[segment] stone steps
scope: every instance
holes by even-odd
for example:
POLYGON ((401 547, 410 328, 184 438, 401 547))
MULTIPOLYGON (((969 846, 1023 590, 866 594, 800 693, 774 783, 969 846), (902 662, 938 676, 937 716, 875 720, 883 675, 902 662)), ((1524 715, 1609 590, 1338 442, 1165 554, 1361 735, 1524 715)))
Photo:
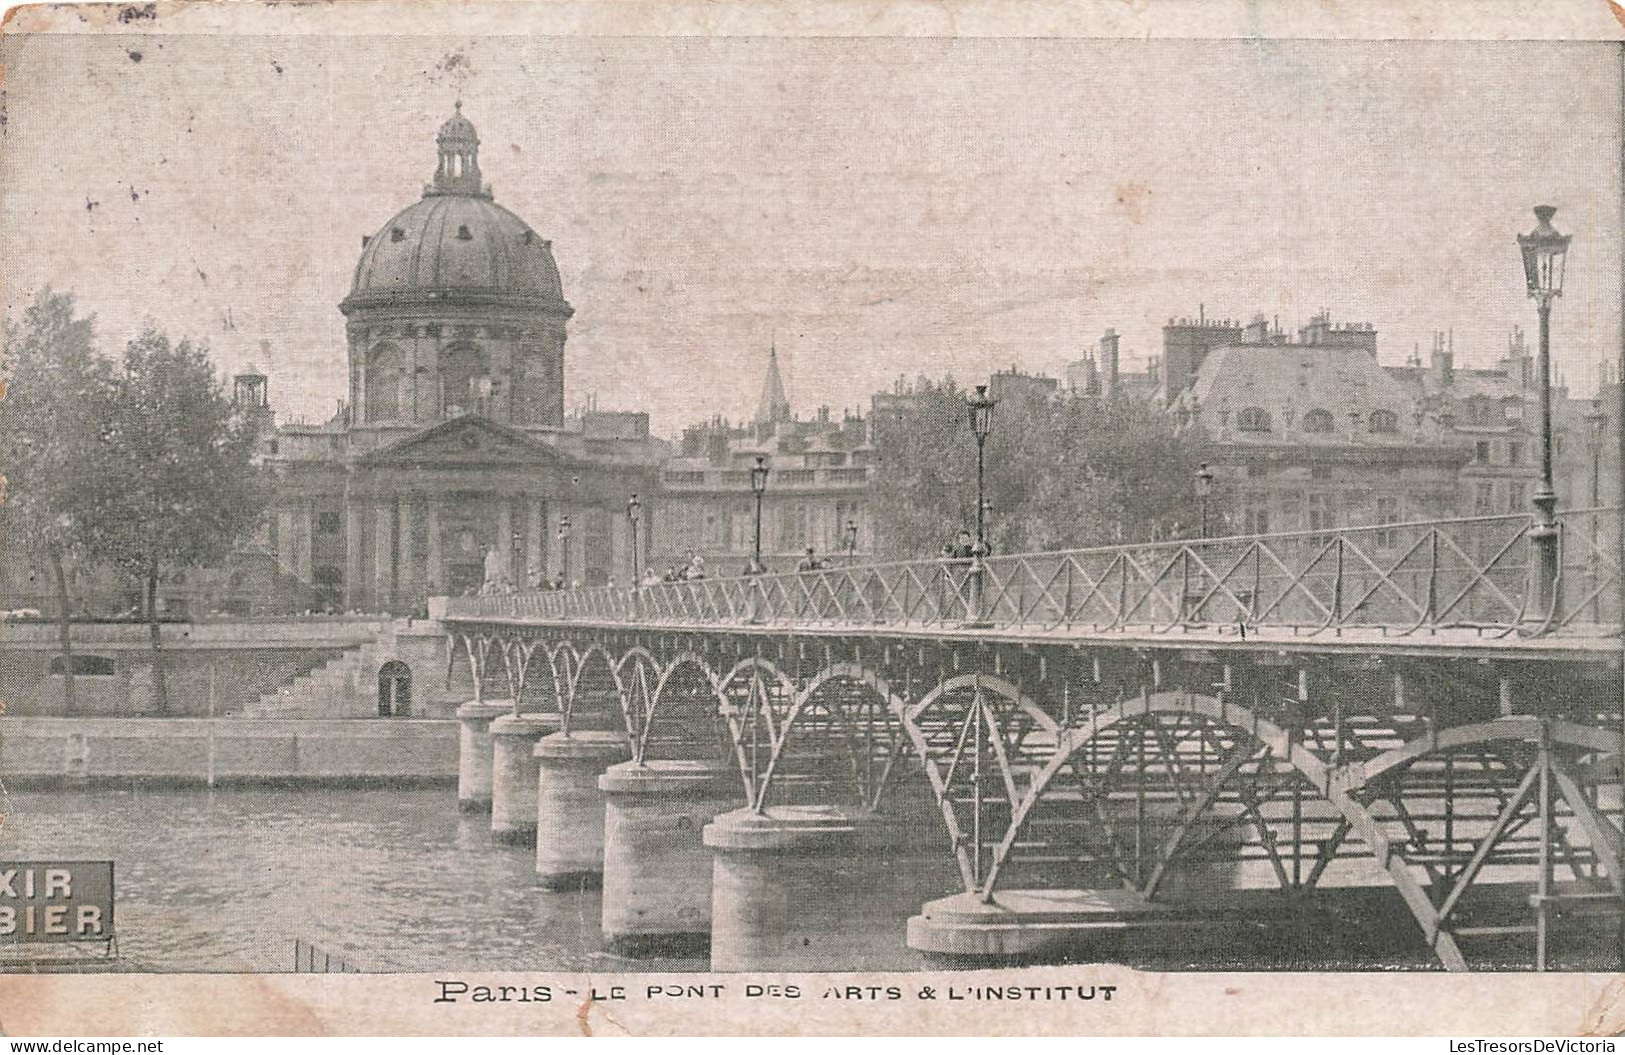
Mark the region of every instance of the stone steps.
POLYGON ((369 717, 376 714, 376 670, 395 653, 393 635, 385 633, 378 639, 347 650, 339 656, 308 672, 297 676, 243 709, 243 718, 352 718, 369 717))

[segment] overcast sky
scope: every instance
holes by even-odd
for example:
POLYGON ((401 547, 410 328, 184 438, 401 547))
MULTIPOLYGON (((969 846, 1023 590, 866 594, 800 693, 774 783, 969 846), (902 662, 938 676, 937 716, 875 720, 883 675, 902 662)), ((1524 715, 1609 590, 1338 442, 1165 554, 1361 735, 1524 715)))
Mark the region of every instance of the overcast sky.
POLYGON ((717 412, 737 418, 753 411, 769 341, 776 338, 795 408, 860 406, 899 374, 978 376, 1010 365, 1057 374, 1112 326, 1133 365, 1157 350, 1168 315, 1276 316, 1293 328, 1318 309, 1377 326, 1383 359, 1399 363, 1436 329, 1454 328, 1458 363, 1492 363, 1515 323, 1534 329, 1513 240, 1541 201, 1558 206, 1557 226, 1575 235, 1566 293, 1554 316, 1554 356, 1574 388, 1589 393, 1599 357, 1619 355, 1621 190, 1618 44, 764 39, 7 37, 4 145, 0 153, 0 248, 8 313, 45 283, 77 292, 113 351, 149 317, 167 331, 206 339, 227 371, 257 361, 283 417, 325 417, 345 390, 344 298, 362 239, 418 198, 435 165, 433 135, 459 96, 482 138, 481 167, 497 198, 552 240, 574 316, 567 348, 567 402, 596 393, 603 408, 648 409, 662 434, 717 412))

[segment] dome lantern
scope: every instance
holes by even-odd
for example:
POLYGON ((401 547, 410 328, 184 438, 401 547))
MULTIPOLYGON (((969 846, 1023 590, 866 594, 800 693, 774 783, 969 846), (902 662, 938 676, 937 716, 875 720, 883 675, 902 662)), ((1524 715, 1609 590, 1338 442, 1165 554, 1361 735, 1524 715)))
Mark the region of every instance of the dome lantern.
POLYGON ((461 100, 454 104, 454 115, 442 125, 436 138, 438 150, 438 164, 433 183, 425 190, 425 195, 444 194, 457 194, 490 197, 489 188, 483 186, 478 161, 479 138, 473 124, 461 114, 461 100))

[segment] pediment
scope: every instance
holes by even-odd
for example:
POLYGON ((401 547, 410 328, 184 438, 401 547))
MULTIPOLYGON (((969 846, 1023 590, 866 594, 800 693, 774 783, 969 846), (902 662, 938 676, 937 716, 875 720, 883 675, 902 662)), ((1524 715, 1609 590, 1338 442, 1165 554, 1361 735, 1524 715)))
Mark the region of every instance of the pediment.
POLYGON ((521 432, 475 415, 467 415, 432 427, 367 454, 359 460, 367 466, 490 466, 495 465, 562 466, 567 460, 548 445, 521 432))

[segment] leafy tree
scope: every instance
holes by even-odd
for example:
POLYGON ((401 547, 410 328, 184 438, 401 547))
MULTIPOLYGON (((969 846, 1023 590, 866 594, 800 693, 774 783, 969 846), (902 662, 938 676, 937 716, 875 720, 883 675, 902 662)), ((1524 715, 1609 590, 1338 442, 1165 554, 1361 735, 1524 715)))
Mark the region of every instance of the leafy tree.
POLYGON ((168 708, 158 617, 157 590, 161 578, 185 570, 219 564, 263 519, 267 500, 252 458, 257 426, 254 418, 237 415, 216 377, 205 348, 184 339, 173 345, 167 336, 150 329, 130 342, 100 413, 91 495, 98 510, 91 523, 96 544, 105 557, 144 585, 144 609, 154 656, 154 687, 160 712, 168 708))
MULTIPOLYGON (((1192 479, 1202 454, 1196 440, 1177 433, 1173 420, 1154 405, 1127 395, 1111 399, 1048 394, 1036 386, 1014 385, 1001 395, 987 447, 984 477, 990 546, 995 554, 1112 544, 1190 535, 1198 517, 1192 479)), ((889 556, 898 558, 934 555, 958 530, 975 528, 975 441, 966 407, 967 392, 948 377, 938 382, 922 378, 877 409, 874 425, 880 464, 873 493, 881 548, 889 556)))
POLYGON ((83 475, 93 450, 92 418, 110 380, 109 365, 94 348, 94 318, 78 316, 73 295, 45 290, 24 310, 21 320, 6 320, 0 342, 0 375, 6 379, 4 397, 0 399, 0 465, 5 466, 5 550, 16 555, 43 555, 49 564, 56 593, 56 609, 63 666, 65 710, 71 714, 77 707, 72 650, 70 572, 87 554, 87 527, 83 475))

